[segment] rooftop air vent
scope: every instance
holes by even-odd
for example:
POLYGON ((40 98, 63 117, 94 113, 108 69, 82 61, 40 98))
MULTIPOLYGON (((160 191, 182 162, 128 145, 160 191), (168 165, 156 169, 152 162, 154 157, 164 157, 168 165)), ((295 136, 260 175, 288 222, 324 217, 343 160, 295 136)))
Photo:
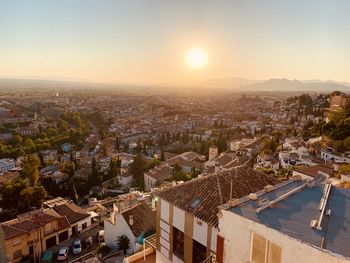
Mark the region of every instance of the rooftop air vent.
POLYGON ((233 207, 237 206, 240 202, 240 199, 230 199, 228 203, 229 207, 233 207))
POLYGON ((272 191, 273 190, 273 186, 271 185, 266 185, 264 188, 265 192, 267 192, 267 193, 272 191))
POLYGON ((302 179, 301 175, 293 175, 292 178, 293 181, 300 181, 302 179))
POLYGON ((249 199, 252 200, 257 200, 257 194, 255 193, 250 193, 249 195, 249 199))

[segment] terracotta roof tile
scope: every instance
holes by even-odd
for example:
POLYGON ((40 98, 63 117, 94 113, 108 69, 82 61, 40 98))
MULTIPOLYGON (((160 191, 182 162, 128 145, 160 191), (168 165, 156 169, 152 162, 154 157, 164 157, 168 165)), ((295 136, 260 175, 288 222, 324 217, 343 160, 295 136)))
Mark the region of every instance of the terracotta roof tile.
POLYGON ((231 180, 232 182, 232 198, 240 198, 249 194, 260 190, 268 184, 273 185, 279 182, 274 177, 264 174, 258 172, 249 167, 245 166, 231 169, 231 170, 210 175, 187 182, 158 192, 157 195, 161 198, 169 202, 175 206, 190 213, 196 217, 216 227, 218 223, 217 215, 218 207, 230 200, 231 186, 231 180), (195 206, 194 200, 200 200, 199 204, 195 206))
POLYGON ((127 223, 135 236, 136 237, 138 237, 143 234, 151 230, 155 230, 156 228, 156 219, 155 214, 150 207, 148 207, 145 203, 141 203, 123 212, 122 214, 127 223), (130 216, 134 217, 133 218, 133 224, 131 225, 129 221, 130 216))
POLYGON ((62 216, 66 216, 70 224, 73 224, 89 216, 89 214, 80 207, 73 203, 72 203, 61 204, 63 205, 54 206, 53 208, 56 212, 62 216))

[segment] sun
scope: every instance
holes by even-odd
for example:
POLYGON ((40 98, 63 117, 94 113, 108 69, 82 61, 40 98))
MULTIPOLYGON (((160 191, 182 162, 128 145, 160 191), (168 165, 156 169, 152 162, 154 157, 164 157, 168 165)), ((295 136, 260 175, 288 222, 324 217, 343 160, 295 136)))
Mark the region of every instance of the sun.
POLYGON ((193 48, 189 50, 188 50, 185 56, 185 61, 188 67, 196 70, 204 68, 208 63, 208 55, 205 49, 201 48, 193 48))

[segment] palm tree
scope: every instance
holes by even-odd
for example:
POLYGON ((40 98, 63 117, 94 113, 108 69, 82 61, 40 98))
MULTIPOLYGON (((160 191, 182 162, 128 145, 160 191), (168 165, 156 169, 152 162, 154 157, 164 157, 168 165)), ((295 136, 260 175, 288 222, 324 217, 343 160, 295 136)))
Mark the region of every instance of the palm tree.
POLYGON ((130 241, 129 238, 125 235, 124 234, 119 236, 118 237, 116 241, 118 249, 118 250, 122 250, 124 253, 125 254, 127 253, 125 252, 129 249, 130 245, 130 241))

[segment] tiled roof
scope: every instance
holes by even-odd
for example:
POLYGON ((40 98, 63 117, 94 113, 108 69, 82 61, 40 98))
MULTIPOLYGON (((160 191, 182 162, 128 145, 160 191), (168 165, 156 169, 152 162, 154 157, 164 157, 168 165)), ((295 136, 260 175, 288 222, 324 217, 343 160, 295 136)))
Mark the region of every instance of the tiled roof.
POLYGON ((165 166, 159 166, 152 169, 145 174, 161 182, 163 182, 165 178, 166 179, 170 177, 172 173, 172 168, 168 166, 164 165, 165 166))
POLYGON ((143 234, 151 230, 155 230, 156 228, 156 219, 155 214, 150 207, 148 207, 145 203, 141 203, 123 212, 122 214, 124 218, 129 226, 135 237, 138 237, 143 234), (130 221, 130 216, 134 217, 133 218, 133 223, 131 226, 130 221))
POLYGON ((312 177, 316 177, 320 171, 321 172, 328 174, 330 176, 333 174, 334 170, 332 166, 330 165, 316 165, 314 166, 307 166, 295 169, 295 171, 312 177))
POLYGON ((161 198, 169 202, 175 206, 190 213, 196 217, 216 227, 218 223, 217 215, 218 207, 230 200, 231 186, 232 184, 232 198, 239 198, 262 189, 268 184, 273 185, 279 182, 274 177, 260 173, 247 166, 242 166, 226 171, 210 175, 196 179, 190 181, 158 192, 157 195, 161 198), (196 199, 201 201, 198 205, 194 207, 193 204, 196 199))
POLYGON ((58 220, 59 226, 59 230, 65 229, 70 227, 70 225, 66 218, 59 215, 54 211, 50 209, 46 209, 42 210, 41 209, 18 215, 17 218, 12 220, 1 223, 1 228, 4 234, 5 240, 11 239, 31 232, 52 221, 58 220), (68 222, 64 223, 64 220, 68 222))
POLYGON ((5 223, 1 224, 1 228, 4 234, 5 240, 9 239, 26 234, 27 232, 23 230, 15 228, 10 225, 4 224, 5 223))
POLYGON ((75 204, 71 202, 71 203, 64 204, 52 207, 59 215, 66 216, 70 224, 73 224, 89 216, 90 215, 81 208, 75 204))
POLYGON ((63 217, 59 218, 58 223, 58 227, 57 231, 60 231, 65 229, 70 228, 70 224, 67 218, 68 217, 62 216, 63 217))

